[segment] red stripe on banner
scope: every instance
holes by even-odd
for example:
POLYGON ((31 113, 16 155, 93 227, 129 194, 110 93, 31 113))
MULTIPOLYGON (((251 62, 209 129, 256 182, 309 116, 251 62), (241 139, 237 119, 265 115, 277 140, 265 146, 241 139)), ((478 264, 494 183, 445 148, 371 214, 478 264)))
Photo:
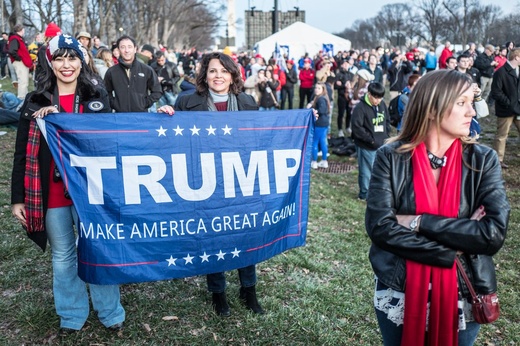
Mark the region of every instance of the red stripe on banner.
POLYGON ((56 132, 73 133, 148 133, 151 131, 147 130, 59 130, 56 132))
POLYGON ((238 128, 239 131, 254 131, 259 130, 257 131, 266 130, 284 130, 301 129, 305 129, 309 127, 307 126, 289 126, 285 127, 274 127, 256 128, 238 128))
MULTIPOLYGON (((271 242, 258 247, 247 249, 246 252, 255 251, 264 248, 273 244, 283 239, 290 237, 296 237, 301 235, 301 226, 302 210, 302 206, 303 192, 302 190, 304 174, 305 174, 303 167, 305 167, 305 152, 302 152, 302 162, 301 166, 302 166, 300 177, 300 197, 298 221, 299 228, 298 229, 298 233, 286 235, 276 239, 271 242)), ((303 148, 306 148, 306 144, 307 142, 308 136, 305 136, 303 148)), ((301 126, 299 127, 290 127, 293 128, 308 128, 308 126, 301 126)))
POLYGON ((155 264, 159 263, 159 261, 139 262, 132 263, 114 264, 96 264, 83 261, 79 260, 79 262, 85 265, 97 267, 122 267, 133 266, 144 265, 155 264))

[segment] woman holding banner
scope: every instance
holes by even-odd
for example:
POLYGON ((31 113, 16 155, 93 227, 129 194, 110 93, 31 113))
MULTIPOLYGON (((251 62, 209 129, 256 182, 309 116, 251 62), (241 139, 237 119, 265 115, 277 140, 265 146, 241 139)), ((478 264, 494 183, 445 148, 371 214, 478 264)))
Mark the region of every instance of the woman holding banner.
MULTIPOLYGON (((180 98, 176 110, 181 111, 231 111, 258 110, 258 106, 253 97, 242 92, 243 81, 238 67, 229 56, 218 52, 214 52, 205 55, 202 59, 200 70, 196 80, 196 93, 180 98)), ((254 264, 247 267, 238 269, 241 286, 240 291, 240 297, 249 309, 258 314, 263 314, 264 312, 257 299, 256 292, 256 268, 254 264)), ((230 316, 230 311, 225 292, 226 284, 225 273, 221 272, 207 275, 208 290, 212 293, 212 300, 214 308, 217 314, 224 317, 230 316)))
MULTIPOLYGON (((51 113, 102 113, 111 112, 107 92, 102 86, 94 82, 96 78, 86 64, 79 43, 73 37, 66 35, 55 36, 49 43, 46 52, 47 62, 39 62, 44 67, 37 85, 37 90, 27 95, 21 113, 16 142, 12 175, 12 212, 26 230, 29 237, 44 251, 48 240, 52 251, 53 277, 53 292, 56 311, 60 318, 60 334, 72 333, 81 329, 89 316, 89 298, 86 284, 78 277, 77 268, 76 240, 73 226, 77 221, 77 215, 46 142, 42 137, 35 118, 41 118, 51 113)), ((123 327, 125 312, 121 304, 119 287, 115 285, 89 285, 91 300, 102 324, 110 330, 117 331, 123 327)))
POLYGON ((458 71, 445 69, 428 73, 419 80, 410 95, 401 132, 377 151, 368 194, 366 216, 366 229, 372 241, 369 257, 376 276, 374 301, 376 314, 385 345, 473 345, 480 328, 472 311, 471 296, 455 264, 456 260, 462 262, 464 272, 468 272, 475 290, 482 295, 489 295, 496 292, 497 286, 492 256, 500 250, 505 240, 510 210, 499 161, 495 151, 477 143, 468 134, 474 113, 473 102, 474 95, 471 77, 458 71))

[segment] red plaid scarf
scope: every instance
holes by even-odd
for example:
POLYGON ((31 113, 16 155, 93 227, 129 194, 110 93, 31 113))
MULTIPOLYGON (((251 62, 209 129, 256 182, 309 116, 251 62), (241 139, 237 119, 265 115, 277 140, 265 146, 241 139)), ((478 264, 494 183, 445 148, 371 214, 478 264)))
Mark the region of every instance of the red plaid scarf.
MULTIPOLYGON (((406 265, 407 278, 405 292, 405 309, 403 334, 401 345, 457 346, 458 341, 458 309, 457 305, 458 295, 456 269, 455 264, 450 268, 435 267, 407 260, 406 265), (425 330, 428 299, 429 292, 431 293, 427 336, 425 330), (431 292, 428 289, 431 283, 431 292)), ((431 168, 424 143, 420 144, 414 151, 412 158, 414 193, 416 197, 416 214, 430 214, 453 218, 457 217, 460 204, 460 196, 462 176, 462 145, 460 140, 455 140, 446 153, 447 163, 441 170, 438 184, 436 184, 431 168)))
POLYGON ((39 161, 38 162, 38 157, 40 146, 40 132, 36 121, 31 121, 30 126, 26 151, 27 155, 26 160, 24 184, 25 190, 25 205, 27 225, 27 233, 40 232, 45 230, 44 223, 43 203, 42 194, 42 190, 39 161))

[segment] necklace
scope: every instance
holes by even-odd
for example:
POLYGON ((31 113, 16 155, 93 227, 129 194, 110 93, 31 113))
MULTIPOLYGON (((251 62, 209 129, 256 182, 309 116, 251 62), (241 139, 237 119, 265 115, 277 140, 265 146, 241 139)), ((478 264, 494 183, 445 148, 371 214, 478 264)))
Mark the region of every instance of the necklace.
POLYGON ((427 152, 430 163, 431 166, 434 170, 445 166, 447 161, 447 157, 445 156, 444 156, 441 158, 438 157, 433 154, 429 151, 427 149, 427 152))

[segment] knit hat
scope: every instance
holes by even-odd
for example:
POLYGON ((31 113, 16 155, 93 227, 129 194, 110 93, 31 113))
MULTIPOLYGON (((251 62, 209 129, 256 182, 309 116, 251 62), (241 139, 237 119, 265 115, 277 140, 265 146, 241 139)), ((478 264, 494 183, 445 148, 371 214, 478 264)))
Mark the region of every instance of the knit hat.
POLYGON ((357 75, 367 81, 371 81, 374 80, 374 75, 371 74, 368 70, 364 69, 361 69, 357 71, 357 75))
POLYGON ((85 61, 84 54, 81 49, 81 45, 76 39, 69 35, 63 34, 65 35, 59 35, 50 40, 46 51, 46 55, 49 65, 51 65, 52 58, 55 52, 61 49, 70 49, 75 51, 78 56, 83 62, 85 61))
POLYGON ((52 38, 58 35, 61 35, 61 29, 55 23, 51 22, 52 23, 49 23, 44 33, 45 37, 50 37, 52 38))
POLYGON ((144 44, 141 49, 141 51, 148 51, 152 53, 153 54, 155 54, 155 50, 154 47, 148 44, 144 44))

